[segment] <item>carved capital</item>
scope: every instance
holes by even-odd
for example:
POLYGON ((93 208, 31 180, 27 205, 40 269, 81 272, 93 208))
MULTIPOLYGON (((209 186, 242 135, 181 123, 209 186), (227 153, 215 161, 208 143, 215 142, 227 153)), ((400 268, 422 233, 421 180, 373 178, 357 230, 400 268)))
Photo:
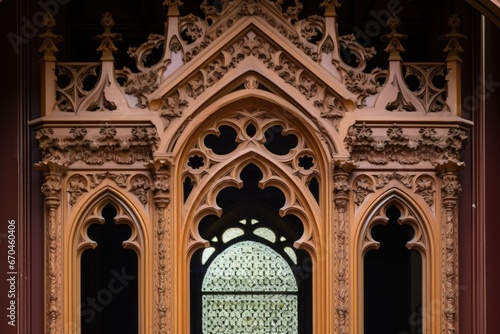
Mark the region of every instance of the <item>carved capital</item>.
POLYGON ((151 190, 153 191, 154 201, 158 208, 165 208, 170 201, 170 183, 171 167, 173 163, 173 159, 168 156, 160 158, 151 161, 146 166, 151 169, 153 174, 153 183, 151 186, 151 190))
POLYGON ((67 169, 65 165, 57 163, 50 161, 44 161, 36 164, 35 168, 43 172, 45 179, 42 185, 41 190, 45 197, 45 201, 47 206, 51 207, 55 207, 59 206, 61 198, 62 183, 62 179, 67 169))

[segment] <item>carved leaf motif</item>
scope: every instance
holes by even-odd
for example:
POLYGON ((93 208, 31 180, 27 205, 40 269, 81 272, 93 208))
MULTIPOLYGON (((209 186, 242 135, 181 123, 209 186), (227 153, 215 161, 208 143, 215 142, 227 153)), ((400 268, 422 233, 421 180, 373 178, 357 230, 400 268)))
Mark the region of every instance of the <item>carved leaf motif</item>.
POLYGON ((355 192, 355 197, 354 201, 358 206, 361 205, 369 194, 374 192, 373 187, 373 182, 371 178, 365 175, 359 177, 354 181, 355 185, 354 194, 355 192))
POLYGON ((61 180, 60 176, 50 175, 50 174, 45 177, 45 181, 42 185, 41 189, 42 193, 45 195, 45 198, 51 198, 60 199, 60 193, 62 188, 61 184, 61 180))
POLYGON ((139 201, 143 204, 147 204, 148 202, 148 191, 151 187, 149 183, 149 181, 147 177, 143 175, 139 175, 134 177, 131 181, 131 186, 130 191, 138 197, 139 201))
POLYGON ((410 189, 413 187, 413 179, 416 175, 408 174, 401 174, 397 172, 392 172, 394 173, 386 174, 382 174, 374 175, 378 182, 375 186, 378 189, 382 188, 389 183, 393 179, 398 181, 404 185, 406 187, 410 189))
POLYGON ((415 192, 420 195, 422 196, 426 203, 430 206, 432 206, 434 202, 434 194, 435 192, 433 179, 430 177, 422 176, 417 180, 416 185, 417 190, 415 192))
POLYGON ((88 192, 87 186, 87 182, 83 176, 79 175, 76 175, 71 177, 68 181, 68 190, 67 190, 70 195, 69 202, 72 206, 76 203, 78 199, 83 193, 88 192))

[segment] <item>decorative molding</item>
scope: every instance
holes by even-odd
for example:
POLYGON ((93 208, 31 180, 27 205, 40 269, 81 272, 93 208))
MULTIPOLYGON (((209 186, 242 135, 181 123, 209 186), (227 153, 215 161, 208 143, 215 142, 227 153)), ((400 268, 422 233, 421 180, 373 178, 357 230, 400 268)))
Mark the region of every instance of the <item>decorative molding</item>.
POLYGON ((458 194, 461 190, 461 186, 458 180, 457 172, 459 165, 447 163, 440 166, 441 172, 441 187, 442 209, 443 214, 442 219, 442 272, 442 310, 443 314, 444 330, 447 334, 453 334, 458 333, 458 249, 458 220, 457 218, 458 210, 457 206, 458 202, 458 194))
POLYGON ((173 313, 173 292, 172 279, 173 273, 172 268, 173 262, 172 228, 170 218, 166 220, 166 215, 170 217, 170 183, 172 160, 169 156, 151 161, 148 165, 153 175, 153 183, 150 187, 153 193, 156 214, 155 225, 155 248, 156 252, 155 261, 155 300, 156 307, 155 316, 155 331, 162 334, 168 333, 172 333, 173 329, 172 319, 173 313))
POLYGON ((334 195, 335 211, 334 215, 336 224, 335 223, 336 236, 335 254, 336 272, 335 277, 336 281, 335 288, 335 327, 338 334, 349 334, 350 299, 349 292, 349 283, 350 279, 349 270, 349 219, 350 215, 349 210, 349 201, 351 188, 348 182, 350 172, 355 166, 351 163, 339 163, 335 163, 334 174, 334 195))
POLYGON ((69 166, 78 161, 81 161, 89 165, 102 165, 107 162, 112 162, 123 165, 130 165, 140 161, 147 162, 152 158, 152 154, 158 147, 159 138, 154 128, 141 127, 127 128, 121 128, 110 126, 106 125, 100 128, 94 128, 76 127, 69 129, 69 136, 62 133, 64 129, 46 127, 36 131, 36 138, 39 142, 39 146, 44 160, 59 162, 69 166))
POLYGON ((122 188, 126 188, 127 186, 127 181, 131 174, 125 174, 121 173, 119 174, 108 172, 103 173, 87 174, 88 179, 89 177, 90 183, 90 188, 92 189, 100 185, 104 179, 108 178, 114 181, 118 186, 122 188))
POLYGON ((36 168, 44 173, 44 182, 42 185, 41 190, 45 197, 45 214, 46 236, 46 264, 45 268, 47 277, 46 286, 46 315, 47 319, 46 326, 46 332, 50 334, 62 333, 61 313, 62 297, 62 281, 61 277, 62 267, 62 258, 61 254, 62 242, 61 234, 62 224, 60 208, 62 191, 62 179, 67 170, 66 166, 60 164, 49 162, 42 162, 35 165, 36 168))
POLYGON ((428 162, 432 165, 435 166, 443 161, 451 160, 456 162, 460 161, 460 153, 465 146, 467 137, 466 132, 462 129, 453 127, 445 129, 423 127, 411 135, 407 135, 403 132, 408 131, 400 125, 396 125, 386 128, 371 128, 364 123, 354 125, 349 128, 346 136, 344 142, 351 155, 351 159, 356 162, 364 161, 374 165, 385 165, 394 162, 404 165, 414 165, 424 162, 428 162), (374 136, 374 132, 381 134, 385 131, 387 136, 374 136))

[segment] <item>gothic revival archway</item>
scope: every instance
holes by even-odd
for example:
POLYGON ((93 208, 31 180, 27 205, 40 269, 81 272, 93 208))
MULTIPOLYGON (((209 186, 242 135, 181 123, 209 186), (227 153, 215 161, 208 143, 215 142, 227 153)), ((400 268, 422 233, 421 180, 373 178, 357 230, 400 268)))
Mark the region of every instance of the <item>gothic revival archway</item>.
MULTIPOLYGON (((424 333, 457 333, 458 284, 457 269, 457 197, 460 190, 456 174, 463 165, 460 158, 470 123, 460 118, 460 20, 455 16, 450 17, 445 61, 438 63, 404 63, 402 57, 404 35, 398 32, 400 20, 394 15, 387 19, 388 69, 366 70, 374 51, 350 36, 338 36, 335 1, 324 1, 324 15, 300 18, 301 3, 265 0, 223 1, 218 7, 205 0, 202 4, 203 17, 179 15, 180 1, 164 1, 168 9, 165 35, 152 34, 147 42, 129 51, 137 70, 115 68, 113 54, 118 33, 112 32, 114 21, 108 12, 102 18, 104 33, 99 35, 101 58, 99 63, 61 63, 55 59, 57 37, 53 18, 45 18, 47 31, 42 35, 43 117, 33 122, 43 159, 36 167, 44 172, 45 213, 47 250, 46 331, 52 333, 68 332, 73 321, 80 332, 78 296, 79 260, 84 249, 94 247, 87 225, 123 219, 132 231, 123 244, 134 249, 138 261, 138 333, 187 333, 195 317, 202 317, 206 332, 219 327, 223 315, 208 311, 212 305, 227 312, 236 305, 219 301, 220 292, 241 299, 237 306, 248 308, 247 285, 260 280, 254 269, 263 263, 282 271, 290 288, 281 290, 275 285, 264 284, 252 291, 261 296, 272 290, 278 298, 260 304, 277 322, 284 321, 270 304, 279 299, 294 316, 286 332, 363 333, 363 255, 377 244, 372 227, 389 221, 389 226, 410 225, 414 233, 406 246, 417 249, 421 260, 421 296, 424 333), (230 278, 247 282, 238 289, 228 283, 224 291, 214 291, 213 270, 231 267, 224 257, 234 262, 253 253, 259 260, 230 278), (298 259, 310 261, 312 269, 303 287, 293 285, 304 266, 298 259), (161 56, 151 65, 149 55, 161 49, 161 56), (207 227, 207 221, 220 228, 207 227)), ((265 319, 257 311, 231 324, 236 331, 256 329, 265 319)), ((265 278, 276 279, 270 271, 265 278)))

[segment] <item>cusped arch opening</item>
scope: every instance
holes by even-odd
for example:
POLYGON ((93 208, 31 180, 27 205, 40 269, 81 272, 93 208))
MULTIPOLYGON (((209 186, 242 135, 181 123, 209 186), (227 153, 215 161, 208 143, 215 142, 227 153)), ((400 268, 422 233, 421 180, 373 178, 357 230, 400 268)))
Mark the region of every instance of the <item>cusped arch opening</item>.
POLYGON ((428 303, 432 292, 431 290, 437 276, 431 269, 433 261, 432 241, 429 237, 429 223, 410 199, 402 193, 396 189, 392 189, 375 201, 363 218, 359 233, 356 238, 358 251, 356 259, 358 268, 357 286, 359 323, 359 327, 364 329, 364 333, 424 331, 430 325, 430 317, 424 312, 432 307, 428 303))
POLYGON ((146 302, 151 292, 145 285, 147 272, 150 270, 149 253, 146 246, 147 238, 144 215, 126 196, 110 186, 104 186, 89 198, 86 205, 80 207, 74 212, 75 218, 68 221, 75 221, 69 233, 69 243, 64 255, 68 268, 68 289, 74 292, 68 300, 74 312, 71 313, 71 320, 82 333, 96 333, 113 331, 118 320, 121 330, 137 334, 145 329, 146 302), (110 306, 112 301, 114 306, 107 307, 108 312, 96 312, 91 303, 95 300, 102 306, 110 306), (127 321, 120 321, 122 316, 127 316, 127 321))
POLYGON ((320 214, 318 204, 306 184, 301 184, 296 180, 289 178, 277 164, 262 158, 256 159, 256 152, 250 150, 229 163, 199 186, 199 191, 195 192, 184 206, 189 208, 184 220, 192 223, 185 225, 185 240, 189 240, 188 249, 188 254, 192 254, 197 248, 206 247, 209 243, 207 237, 202 235, 199 228, 205 220, 216 219, 228 214, 236 207, 248 206, 249 202, 257 208, 272 212, 282 219, 290 218, 299 223, 289 224, 293 229, 300 232, 294 240, 293 247, 306 249, 311 254, 315 254, 317 245, 313 242, 318 240, 317 235, 320 214))
POLYGON ((222 209, 222 216, 209 215, 204 217, 198 227, 200 235, 208 241, 207 248, 197 249, 191 258, 190 270, 191 298, 191 328, 194 333, 211 333, 218 332, 225 328, 231 328, 231 332, 244 333, 247 327, 261 326, 265 332, 272 332, 278 324, 288 333, 309 333, 312 325, 312 259, 308 251, 294 247, 295 242, 300 239, 304 231, 303 223, 299 218, 293 215, 280 216, 280 209, 285 203, 285 195, 277 187, 259 187, 262 173, 256 165, 249 163, 241 170, 242 187, 230 187, 222 189, 218 194, 217 201, 222 209), (225 317, 231 314, 227 321, 221 324, 220 319, 225 317))

